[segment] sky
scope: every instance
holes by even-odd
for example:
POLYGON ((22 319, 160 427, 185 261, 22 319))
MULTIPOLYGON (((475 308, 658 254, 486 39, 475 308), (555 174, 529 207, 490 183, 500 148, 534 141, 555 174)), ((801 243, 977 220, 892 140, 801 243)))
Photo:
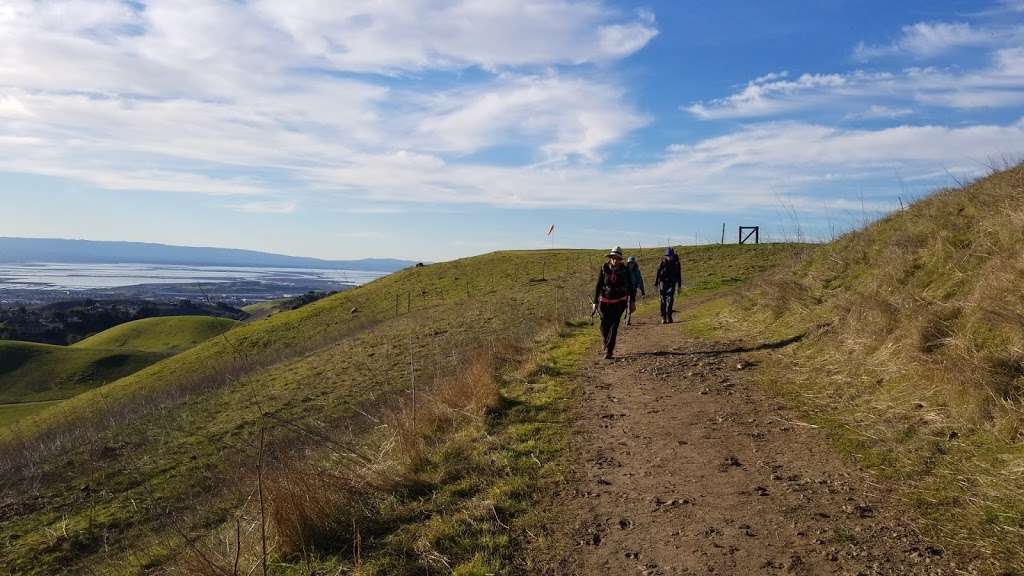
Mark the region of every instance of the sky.
POLYGON ((142 241, 252 249, 323 258, 397 257, 435 261, 510 248, 643 246, 701 242, 734 241, 738 225, 758 225, 769 240, 826 240, 933 191, 1024 159, 1024 0, 957 1, 777 0, 772 2, 673 0, 128 0, 0 0, 0 235, 142 241))

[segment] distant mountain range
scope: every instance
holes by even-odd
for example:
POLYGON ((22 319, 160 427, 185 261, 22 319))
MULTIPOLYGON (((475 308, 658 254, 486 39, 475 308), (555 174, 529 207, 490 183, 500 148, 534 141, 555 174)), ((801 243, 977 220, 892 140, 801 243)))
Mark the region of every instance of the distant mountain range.
POLYGON ((327 260, 315 258, 289 256, 249 250, 201 247, 188 247, 149 243, 0 237, 0 263, 22 263, 35 262, 101 264, 123 263, 198 266, 340 269, 380 272, 391 272, 413 265, 412 261, 393 259, 327 260))

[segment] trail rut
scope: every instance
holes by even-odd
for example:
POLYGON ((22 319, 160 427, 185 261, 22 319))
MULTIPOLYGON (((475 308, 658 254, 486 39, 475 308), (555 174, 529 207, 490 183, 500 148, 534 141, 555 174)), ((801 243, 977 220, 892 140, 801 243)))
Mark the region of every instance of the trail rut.
MULTIPOLYGON (((660 325, 648 317, 638 317, 632 327, 624 327, 616 361, 595 360, 580 375, 583 392, 575 438, 575 484, 561 499, 571 520, 572 557, 556 570, 559 574, 726 575, 768 574, 939 575, 959 573, 946 551, 923 540, 889 492, 869 475, 834 455, 822 430, 800 420, 750 380, 756 355, 748 344, 685 339, 677 325, 660 325)), ((787 345, 763 342, 756 348, 787 345)))

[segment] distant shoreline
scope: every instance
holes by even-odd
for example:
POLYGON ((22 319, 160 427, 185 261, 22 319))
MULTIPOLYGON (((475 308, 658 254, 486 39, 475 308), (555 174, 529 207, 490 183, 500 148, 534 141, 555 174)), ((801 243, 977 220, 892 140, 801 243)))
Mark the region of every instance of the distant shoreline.
POLYGON ((84 264, 35 262, 23 264, 0 264, 0 304, 44 304, 76 299, 110 300, 148 300, 169 302, 183 300, 207 300, 239 306, 262 301, 293 297, 309 292, 325 292, 345 290, 387 276, 388 272, 356 270, 260 267, 198 266, 144 264, 84 264))

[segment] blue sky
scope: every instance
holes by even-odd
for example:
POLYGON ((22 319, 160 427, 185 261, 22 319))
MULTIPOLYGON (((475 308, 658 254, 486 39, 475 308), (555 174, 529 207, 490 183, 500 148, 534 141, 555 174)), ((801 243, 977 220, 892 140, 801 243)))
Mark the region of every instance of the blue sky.
POLYGON ((331 258, 389 256, 437 260, 501 249, 549 246, 543 232, 554 222, 556 246, 598 247, 717 241, 724 221, 731 239, 737 225, 759 224, 771 239, 827 238, 939 187, 1024 156, 1024 0, 956 1, 794 1, 432 0, 380 1, 250 0, 64 1, 0 0, 0 235, 147 241, 246 248, 331 258))

